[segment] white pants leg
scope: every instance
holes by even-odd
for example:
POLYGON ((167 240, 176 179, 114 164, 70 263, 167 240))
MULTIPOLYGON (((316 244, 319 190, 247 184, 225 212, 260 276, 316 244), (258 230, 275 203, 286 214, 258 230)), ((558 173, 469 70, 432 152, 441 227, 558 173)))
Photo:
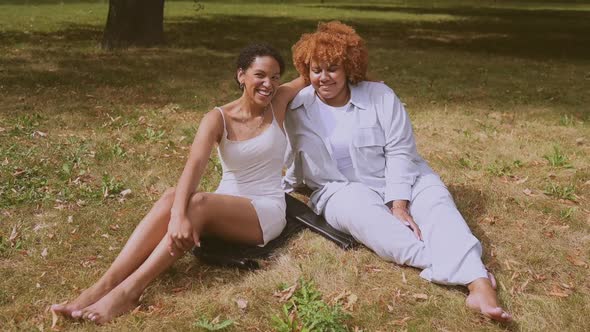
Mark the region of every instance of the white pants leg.
POLYGON ((424 242, 431 258, 431 263, 429 267, 423 270, 420 276, 433 282, 452 285, 466 285, 478 278, 487 277, 487 271, 481 260, 482 250, 481 244, 473 235, 454 203, 451 194, 444 186, 431 186, 421 190, 412 200, 410 204, 410 212, 421 230, 424 242))
POLYGON ((329 198, 324 210, 325 219, 334 228, 350 234, 357 240, 372 250, 385 260, 392 261, 399 264, 412 266, 424 269, 430 266, 430 258, 425 248, 425 244, 417 239, 409 228, 395 218, 384 204, 381 196, 361 183, 351 183, 338 191, 329 198))
POLYGON ((422 231, 424 242, 418 240, 410 229, 393 216, 379 195, 361 183, 351 183, 330 197, 324 210, 325 219, 335 228, 350 234, 384 259, 400 264, 424 269, 420 275, 427 280, 438 283, 465 285, 478 278, 488 276, 481 260, 481 244, 471 233, 463 218, 457 210, 448 190, 442 186, 433 186, 424 188, 413 199, 410 206, 411 213, 422 231))

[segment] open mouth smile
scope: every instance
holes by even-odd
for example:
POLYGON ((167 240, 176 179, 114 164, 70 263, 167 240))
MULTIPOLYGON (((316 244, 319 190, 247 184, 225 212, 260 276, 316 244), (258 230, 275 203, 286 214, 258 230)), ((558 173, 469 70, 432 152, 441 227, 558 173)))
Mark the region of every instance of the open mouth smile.
POLYGON ((265 97, 270 97, 272 95, 272 91, 262 90, 257 90, 257 93, 265 97))

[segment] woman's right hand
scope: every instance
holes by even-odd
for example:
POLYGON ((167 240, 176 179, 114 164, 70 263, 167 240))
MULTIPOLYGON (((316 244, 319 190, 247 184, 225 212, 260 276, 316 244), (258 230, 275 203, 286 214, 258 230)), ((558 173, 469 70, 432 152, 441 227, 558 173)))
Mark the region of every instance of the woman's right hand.
POLYGON ((168 250, 173 257, 177 253, 183 253, 191 249, 195 245, 199 246, 199 237, 196 231, 193 227, 189 219, 185 216, 180 215, 176 216, 172 215, 170 220, 167 233, 168 241, 168 250))
POLYGON ((423 241, 421 231, 419 227, 415 222, 413 218, 410 214, 409 210, 407 206, 407 201, 396 201, 392 202, 390 210, 393 215, 406 226, 410 228, 418 240, 423 241))

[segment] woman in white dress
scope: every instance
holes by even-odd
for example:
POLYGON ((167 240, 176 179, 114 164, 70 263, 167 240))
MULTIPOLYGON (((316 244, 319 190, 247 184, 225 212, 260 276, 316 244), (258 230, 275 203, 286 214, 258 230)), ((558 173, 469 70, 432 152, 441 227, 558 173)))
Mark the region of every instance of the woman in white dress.
POLYGON ((284 68, 283 60, 277 51, 265 44, 254 44, 243 49, 237 59, 236 81, 243 92, 240 98, 207 113, 201 121, 187 161, 176 187, 167 190, 138 225, 118 256, 103 276, 93 285, 84 291, 73 301, 65 305, 54 304, 51 310, 66 316, 85 319, 101 324, 129 311, 136 306, 140 296, 149 283, 181 257, 186 251, 199 244, 200 237, 205 235, 250 245, 263 245, 279 235, 286 223, 284 194, 280 184, 284 153, 287 142, 282 128, 287 104, 304 85, 304 80, 300 78, 279 87, 279 80, 284 68), (222 180, 215 194, 195 191, 203 174, 213 147, 217 144, 223 168, 222 180))

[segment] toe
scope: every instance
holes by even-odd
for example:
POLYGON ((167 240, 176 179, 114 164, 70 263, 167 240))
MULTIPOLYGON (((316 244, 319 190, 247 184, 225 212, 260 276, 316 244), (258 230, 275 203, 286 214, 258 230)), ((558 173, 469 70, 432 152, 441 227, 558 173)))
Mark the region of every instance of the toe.
POLYGON ((88 320, 90 315, 94 314, 92 313, 94 312, 88 310, 84 312, 82 316, 83 319, 88 320))
POLYGON ((74 318, 81 318, 83 314, 81 310, 76 310, 72 312, 71 316, 74 318))
POLYGON ((512 315, 508 314, 510 313, 504 312, 503 312, 501 316, 504 321, 509 322, 513 320, 512 315))

